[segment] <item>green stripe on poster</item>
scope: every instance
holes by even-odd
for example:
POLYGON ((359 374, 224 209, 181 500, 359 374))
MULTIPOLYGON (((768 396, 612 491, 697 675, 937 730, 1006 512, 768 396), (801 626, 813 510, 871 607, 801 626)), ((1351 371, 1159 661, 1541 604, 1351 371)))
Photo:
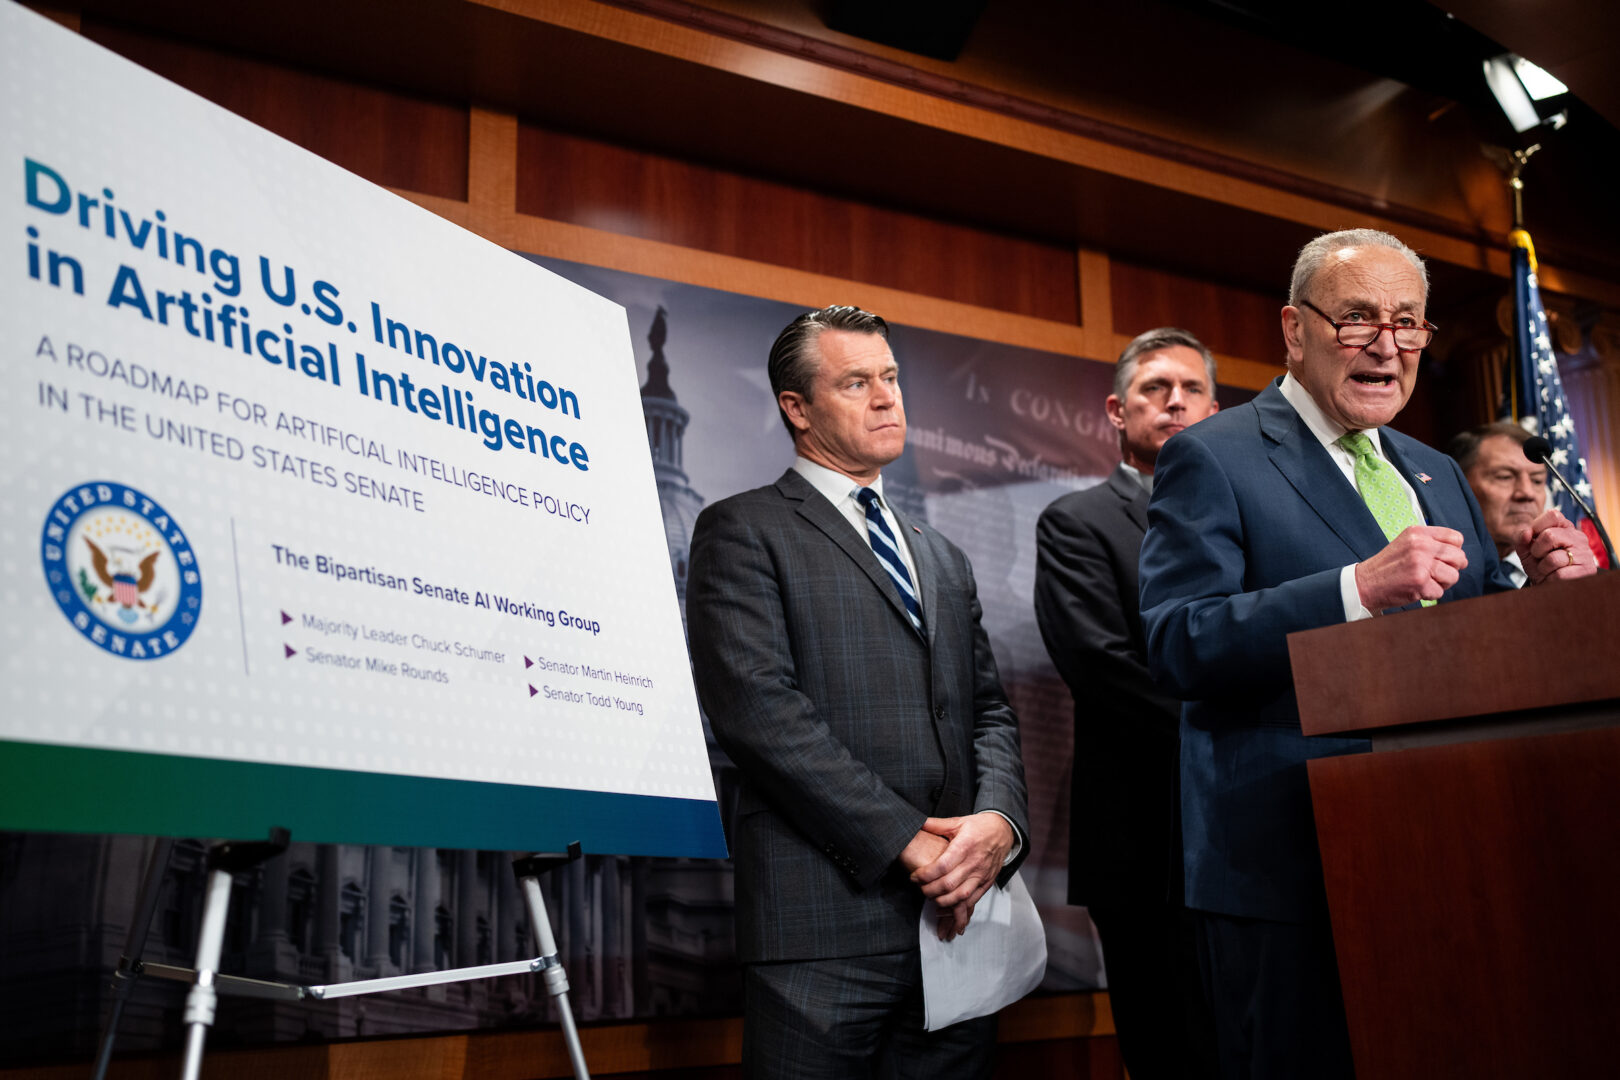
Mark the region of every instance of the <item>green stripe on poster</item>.
POLYGON ((28 831, 115 833, 207 838, 258 839, 275 826, 288 827, 295 841, 519 851, 560 851, 576 840, 588 854, 725 857, 727 853, 716 804, 706 801, 419 777, 17 742, 0 741, 0 828, 28 831))

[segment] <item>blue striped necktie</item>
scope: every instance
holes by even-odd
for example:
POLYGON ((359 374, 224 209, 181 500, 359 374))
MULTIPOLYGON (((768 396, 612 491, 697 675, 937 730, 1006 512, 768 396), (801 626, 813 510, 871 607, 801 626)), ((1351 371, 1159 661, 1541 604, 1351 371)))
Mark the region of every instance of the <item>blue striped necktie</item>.
POLYGON ((920 632, 923 626, 920 605, 912 579, 899 552, 898 542, 881 513, 878 494, 869 487, 862 487, 856 494, 857 499, 863 506, 867 520, 869 541, 874 552, 895 585, 909 617, 920 632))

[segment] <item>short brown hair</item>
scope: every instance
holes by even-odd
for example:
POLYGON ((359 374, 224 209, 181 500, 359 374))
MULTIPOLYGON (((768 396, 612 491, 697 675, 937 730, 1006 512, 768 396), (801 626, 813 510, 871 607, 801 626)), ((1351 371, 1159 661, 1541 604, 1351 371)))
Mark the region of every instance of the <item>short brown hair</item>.
POLYGON ((1117 360, 1112 393, 1123 401, 1143 355, 1180 345, 1198 352, 1204 363, 1211 397, 1215 396, 1217 376, 1216 362, 1211 350, 1189 331, 1174 327, 1159 327, 1140 334, 1127 345, 1117 360))

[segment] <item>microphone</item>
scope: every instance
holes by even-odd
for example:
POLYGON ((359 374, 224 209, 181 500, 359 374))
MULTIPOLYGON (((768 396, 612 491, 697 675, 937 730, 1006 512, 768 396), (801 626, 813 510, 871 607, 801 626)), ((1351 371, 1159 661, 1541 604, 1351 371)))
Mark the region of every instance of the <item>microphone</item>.
POLYGON ((1603 525, 1592 507, 1575 490, 1561 474, 1551 460, 1551 446, 1548 440, 1538 435, 1530 437, 1524 444, 1523 448, 1526 458, 1535 463, 1544 464, 1550 473, 1592 521, 1605 548, 1610 568, 1620 567, 1616 561, 1615 550, 1603 525))

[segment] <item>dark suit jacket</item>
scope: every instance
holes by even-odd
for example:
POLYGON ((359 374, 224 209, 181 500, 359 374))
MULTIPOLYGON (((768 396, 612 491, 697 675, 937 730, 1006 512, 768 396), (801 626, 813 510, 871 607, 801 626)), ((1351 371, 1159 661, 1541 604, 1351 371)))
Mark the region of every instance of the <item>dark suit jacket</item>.
MULTIPOLYGON (((1357 492, 1274 383, 1249 403, 1220 413, 1172 437, 1159 456, 1141 561, 1143 613, 1150 669, 1166 688, 1186 699, 1181 728, 1181 788, 1186 902, 1190 908, 1287 922, 1323 918, 1326 912, 1305 764, 1309 758, 1365 749, 1364 739, 1307 738, 1301 733, 1285 638, 1288 633, 1344 621, 1338 572, 1381 551, 1387 541, 1357 492)), ((1508 587, 1477 505, 1453 459, 1385 427, 1379 432, 1387 457, 1415 489, 1428 522, 1462 532, 1468 565, 1442 603, 1508 587)))
POLYGON ((863 536, 801 476, 789 469, 775 484, 728 498, 702 511, 692 540, 687 611, 697 693, 717 740, 738 766, 743 778, 733 839, 739 955, 743 962, 866 955, 916 948, 922 898, 895 860, 929 816, 955 816, 994 808, 1028 837, 1026 798, 1016 719, 1004 695, 981 619, 972 570, 962 552, 932 529, 895 513, 916 564, 926 634, 912 627, 893 585, 863 536))
POLYGON ((1047 650, 1075 700, 1069 867, 1069 902, 1107 906, 1163 902, 1174 884, 1178 901, 1181 875, 1175 796, 1177 731, 1181 703, 1158 689, 1149 676, 1139 602, 1138 558, 1147 523, 1148 492, 1119 466, 1102 484, 1058 498, 1042 513, 1037 526, 1035 612, 1047 650))

